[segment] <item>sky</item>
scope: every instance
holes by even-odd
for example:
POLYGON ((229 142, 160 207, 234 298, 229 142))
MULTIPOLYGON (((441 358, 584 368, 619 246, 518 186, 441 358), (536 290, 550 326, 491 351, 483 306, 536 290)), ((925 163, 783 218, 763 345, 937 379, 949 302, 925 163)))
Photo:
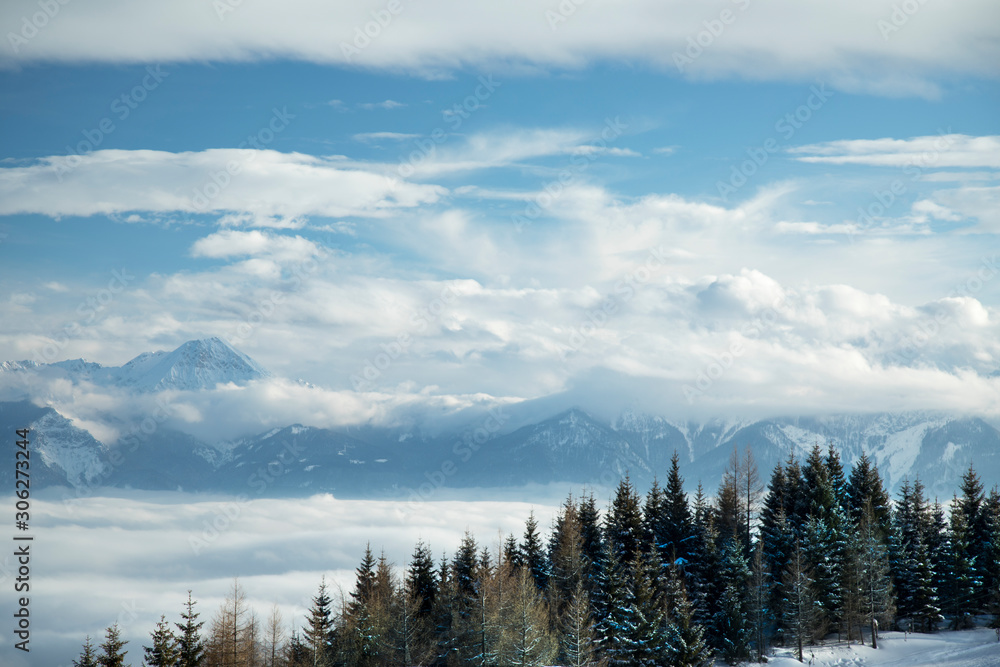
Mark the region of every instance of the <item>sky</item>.
MULTIPOLYGON (((320 426, 391 421, 403 412, 449 413, 475 406, 535 401, 612 413, 629 408, 678 419, 940 409, 998 418, 1000 396, 1000 5, 988 0, 877 2, 579 0, 476 3, 439 0, 365 2, 184 0, 156 6, 118 1, 17 1, 0 6, 0 114, 0 359, 51 362, 74 357, 116 366, 145 351, 174 348, 188 340, 219 335, 275 374, 255 387, 219 389, 215 405, 240 404, 276 424, 298 422, 320 426)), ((123 397, 52 385, 34 395, 84 423, 123 397)), ((191 423, 210 418, 194 409, 191 423)))

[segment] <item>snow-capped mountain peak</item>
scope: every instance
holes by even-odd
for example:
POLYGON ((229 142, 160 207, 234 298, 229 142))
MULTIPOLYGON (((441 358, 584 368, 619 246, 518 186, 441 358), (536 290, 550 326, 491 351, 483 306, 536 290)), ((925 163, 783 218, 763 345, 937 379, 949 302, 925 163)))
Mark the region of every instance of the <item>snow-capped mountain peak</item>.
POLYGON ((30 362, 3 362, 0 371, 17 372, 35 372, 67 377, 75 382, 84 381, 99 385, 120 387, 139 393, 156 392, 168 389, 183 390, 211 389, 220 384, 233 383, 239 385, 270 376, 269 372, 251 358, 217 337, 188 341, 171 351, 144 352, 120 367, 108 367, 81 359, 66 360, 49 364, 34 364, 30 362))

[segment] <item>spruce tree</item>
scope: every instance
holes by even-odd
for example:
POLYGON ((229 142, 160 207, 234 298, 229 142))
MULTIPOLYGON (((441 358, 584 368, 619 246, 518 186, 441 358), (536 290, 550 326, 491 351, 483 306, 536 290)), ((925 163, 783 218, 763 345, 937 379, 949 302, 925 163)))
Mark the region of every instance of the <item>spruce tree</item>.
POLYGON ((784 642, 786 646, 795 646, 798 660, 803 662, 803 645, 811 643, 815 630, 815 607, 812 592, 812 581, 801 546, 796 543, 784 577, 783 588, 785 596, 782 602, 781 610, 784 621, 784 642))
POLYGON ((530 572, 539 590, 546 590, 548 574, 548 567, 541 539, 539 535, 537 521, 532 510, 526 522, 525 531, 520 547, 523 562, 530 572))
POLYGON ((189 589, 187 600, 184 604, 185 610, 181 615, 183 623, 175 623, 177 630, 178 667, 201 667, 205 654, 205 645, 200 633, 204 623, 197 620, 200 614, 194 611, 194 606, 197 602, 192 599, 191 591, 189 589))
POLYGON ((407 575, 407 586, 412 596, 417 600, 419 605, 417 613, 422 617, 426 618, 430 616, 438 591, 438 582, 436 576, 432 553, 429 547, 422 541, 418 541, 412 556, 407 575))
POLYGON ((895 613, 895 607, 888 553, 877 513, 870 501, 864 506, 858 526, 859 537, 862 602, 865 621, 870 627, 872 647, 877 649, 878 629, 880 625, 887 625, 895 613))
POLYGON ((966 522, 966 514, 958 509, 957 497, 953 502, 953 510, 950 517, 949 557, 950 561, 947 565, 947 570, 950 574, 950 585, 943 595, 945 602, 942 606, 943 613, 951 618, 951 628, 956 630, 974 627, 973 617, 979 607, 976 601, 980 581, 976 575, 973 558, 970 553, 971 531, 966 522))
POLYGON ((664 495, 665 524, 662 528, 664 557, 665 562, 669 564, 681 557, 685 561, 690 560, 690 547, 694 532, 692 517, 686 494, 683 487, 684 481, 680 474, 678 453, 675 449, 671 459, 671 464, 664 495))
POLYGON ((704 637, 705 628, 694 621, 693 610, 675 564, 667 567, 666 593, 667 627, 666 634, 667 664, 673 667, 708 667, 714 663, 712 651, 704 637))
POLYGON ((106 635, 105 642, 100 645, 101 651, 97 658, 97 664, 101 667, 125 667, 125 656, 128 652, 122 650, 128 641, 121 639, 120 632, 117 622, 106 629, 106 635))
POLYGON ((737 535, 728 539, 724 544, 721 553, 718 574, 718 588, 717 609, 712 621, 711 639, 725 661, 730 664, 736 664, 749 658, 751 649, 752 635, 749 619, 748 593, 750 581, 750 573, 737 535))
POLYGON ((628 570, 635 561, 637 555, 642 552, 645 543, 643 539, 643 522, 640 499, 634 489, 627 474, 619 483, 606 519, 605 536, 622 567, 628 570))
MULTIPOLYGON (((312 599, 312 604, 310 608, 306 627, 303 631, 305 645, 309 653, 309 662, 312 667, 327 667, 332 661, 333 632, 334 626, 332 615, 332 601, 328 594, 324 576, 321 580, 317 593, 312 599)), ((367 555, 370 556, 370 549, 367 549, 367 555)), ((355 607, 355 614, 359 607, 355 607)))
POLYGON ((876 529, 882 533, 883 539, 888 535, 890 523, 891 511, 890 497, 885 489, 877 468, 864 452, 852 468, 847 489, 851 517, 856 524, 860 521, 862 512, 865 507, 871 507, 872 520, 876 529))
POLYGON ((93 647, 91 638, 88 634, 84 643, 82 652, 79 659, 73 661, 73 667, 98 667, 97 657, 93 647))
POLYGON ((177 640, 171 631, 165 617, 163 615, 151 634, 152 646, 144 647, 145 658, 144 662, 147 667, 175 667, 178 663, 177 640))

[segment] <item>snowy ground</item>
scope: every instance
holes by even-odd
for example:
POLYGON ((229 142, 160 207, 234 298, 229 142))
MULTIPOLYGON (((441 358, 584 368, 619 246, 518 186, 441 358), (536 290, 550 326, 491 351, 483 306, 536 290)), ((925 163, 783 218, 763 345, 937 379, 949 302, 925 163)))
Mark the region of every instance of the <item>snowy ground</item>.
MULTIPOLYGON (((991 667, 1000 665, 1000 645, 997 641, 997 633, 994 629, 979 628, 972 630, 956 632, 944 631, 931 635, 885 632, 880 634, 878 651, 868 646, 839 644, 804 648, 804 664, 826 667, 846 667, 876 665, 890 665, 902 667, 932 666, 937 667, 991 667)), ((778 649, 779 656, 769 658, 769 667, 801 667, 801 663, 786 649, 778 649)))

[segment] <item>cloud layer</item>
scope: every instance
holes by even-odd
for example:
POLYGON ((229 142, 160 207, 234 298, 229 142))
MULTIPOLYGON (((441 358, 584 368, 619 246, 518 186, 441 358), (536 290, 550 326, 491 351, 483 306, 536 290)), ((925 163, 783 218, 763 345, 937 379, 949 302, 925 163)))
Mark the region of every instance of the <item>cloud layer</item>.
POLYGON ((8 66, 41 61, 157 62, 210 60, 238 61, 286 58, 351 67, 385 69, 435 76, 460 68, 529 70, 553 68, 576 68, 606 60, 639 61, 691 78, 739 77, 754 80, 824 78, 843 88, 883 93, 935 94, 939 80, 952 74, 995 75, 1000 17, 996 4, 988 0, 919 4, 910 12, 889 1, 802 5, 792 0, 759 4, 738 0, 692 4, 678 1, 632 0, 613 4, 532 0, 472 5, 454 0, 388 3, 378 0, 355 3, 332 3, 310 0, 275 5, 181 0, 162 7, 140 6, 117 0, 90 3, 87 13, 60 6, 54 17, 32 23, 39 6, 29 0, 4 3, 0 20, 17 38, 7 40, 0 62, 8 66))

